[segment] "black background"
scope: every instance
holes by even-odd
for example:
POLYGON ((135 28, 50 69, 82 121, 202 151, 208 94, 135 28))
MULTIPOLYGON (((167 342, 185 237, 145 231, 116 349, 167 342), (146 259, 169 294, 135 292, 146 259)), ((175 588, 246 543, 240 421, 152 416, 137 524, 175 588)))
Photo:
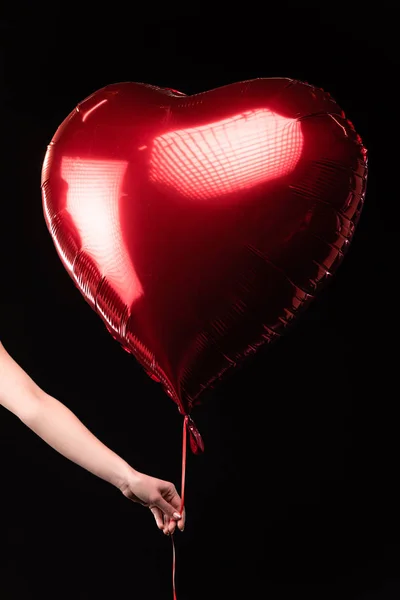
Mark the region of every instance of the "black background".
MULTIPOLYGON (((10 6, 1 19, 1 213, 0 246, 1 340, 9 352, 42 388, 66 404, 99 438, 140 471, 180 484, 182 419, 172 401, 115 342, 75 288, 57 256, 43 218, 39 177, 46 147, 61 121, 85 97, 109 82, 138 81, 179 89, 189 94, 248 78, 286 76, 307 81, 330 92, 353 122, 369 151, 370 171, 365 208, 347 258, 329 286, 282 340, 263 352, 205 398, 194 416, 206 443, 204 456, 188 455, 186 532, 176 534, 178 600, 237 598, 316 598, 387 599, 400 597, 397 386, 398 352, 398 94, 396 90, 400 58, 394 10, 381 2, 368 10, 361 2, 342 10, 330 3, 300 3, 272 8, 268 3, 184 8, 150 5, 142 7, 115 3, 88 8, 72 3, 50 11, 38 3, 10 6)), ((171 542, 157 530, 149 510, 129 502, 114 488, 57 454, 6 410, 0 410, 0 599, 171 598, 171 542)))

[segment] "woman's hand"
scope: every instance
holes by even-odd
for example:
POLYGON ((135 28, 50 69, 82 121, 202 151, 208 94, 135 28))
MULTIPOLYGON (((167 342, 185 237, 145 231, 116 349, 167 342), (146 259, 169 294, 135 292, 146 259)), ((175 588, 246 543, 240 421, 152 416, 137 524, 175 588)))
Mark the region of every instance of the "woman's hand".
POLYGON ((137 471, 132 470, 120 487, 121 492, 129 499, 149 508, 154 515, 158 528, 163 531, 166 535, 173 534, 177 525, 179 530, 183 531, 185 524, 185 510, 182 515, 179 513, 181 505, 181 499, 175 487, 172 483, 146 475, 137 471))

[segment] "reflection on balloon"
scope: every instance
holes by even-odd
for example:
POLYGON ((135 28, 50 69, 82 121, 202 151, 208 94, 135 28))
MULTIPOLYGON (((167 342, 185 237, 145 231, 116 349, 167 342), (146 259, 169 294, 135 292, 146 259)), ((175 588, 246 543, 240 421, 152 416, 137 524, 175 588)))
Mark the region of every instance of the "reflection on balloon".
POLYGON ((195 200, 221 197, 288 174, 294 169, 300 157, 303 143, 301 124, 298 120, 285 118, 267 109, 252 110, 223 120, 192 128, 171 131, 155 138, 150 161, 150 180, 169 186, 187 197, 195 200))
POLYGON ((92 113, 96 110, 102 105, 106 103, 108 101, 107 99, 103 99, 96 104, 86 112, 85 111, 82 115, 82 122, 85 122, 92 113))
POLYGON ((62 157, 61 176, 68 186, 66 209, 71 216, 81 240, 82 248, 94 261, 101 274, 107 278, 110 284, 125 304, 130 305, 143 294, 143 290, 125 246, 121 235, 119 205, 122 187, 122 182, 128 165, 127 161, 90 160, 67 157, 62 157))

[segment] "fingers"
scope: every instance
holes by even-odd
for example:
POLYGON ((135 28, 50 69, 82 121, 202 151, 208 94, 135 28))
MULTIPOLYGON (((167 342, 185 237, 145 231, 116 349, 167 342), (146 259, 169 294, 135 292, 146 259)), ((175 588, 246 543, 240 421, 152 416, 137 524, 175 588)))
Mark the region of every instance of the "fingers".
POLYGON ((177 525, 180 531, 184 530, 186 515, 185 508, 181 516, 174 506, 170 504, 161 497, 157 501, 157 506, 152 505, 151 510, 155 518, 158 528, 163 531, 166 536, 174 533, 177 525))
POLYGON ((168 533, 166 534, 173 534, 177 526, 180 531, 184 531, 185 524, 186 518, 186 511, 184 508, 183 513, 181 519, 178 520, 174 519, 169 519, 168 517, 165 519, 169 520, 168 533))
POLYGON ((174 534, 177 526, 180 531, 183 531, 185 526, 186 514, 185 508, 182 517, 178 520, 173 518, 171 519, 167 516, 164 513, 164 532, 166 535, 170 535, 174 534))
POLYGON ((164 516, 162 512, 159 508, 154 506, 150 509, 155 519, 157 526, 160 530, 164 530, 164 520, 163 518, 164 516))
POLYGON ((184 531, 186 513, 184 509, 184 514, 182 518, 177 521, 176 519, 170 519, 164 515, 164 520, 165 526, 164 533, 166 533, 166 535, 170 535, 174 534, 175 531, 177 526, 180 531, 184 531))
POLYGON ((167 502, 164 498, 160 496, 157 500, 156 505, 169 519, 173 519, 176 521, 182 518, 182 517, 179 513, 177 508, 174 506, 175 502, 171 503, 167 502))
POLYGON ((176 492, 174 496, 171 500, 171 504, 172 504, 176 511, 177 515, 173 517, 176 522, 177 525, 179 530, 182 531, 184 530, 186 518, 186 511, 184 508, 181 516, 180 514, 179 516, 181 504, 181 499, 177 492, 176 492))
POLYGON ((167 515, 163 514, 162 510, 155 506, 150 509, 155 519, 158 528, 163 531, 164 535, 169 535, 174 533, 176 525, 176 521, 170 519, 167 515))
POLYGON ((165 517, 166 529, 166 535, 173 535, 175 531, 176 525, 176 521, 173 519, 169 519, 169 517, 165 517))
POLYGON ((186 513, 185 508, 180 515, 181 505, 181 499, 174 486, 168 482, 162 482, 163 484, 158 498, 154 499, 151 505, 151 509, 156 519, 157 525, 166 535, 173 534, 177 526, 180 531, 184 530, 186 518, 186 513), (161 517, 163 523, 161 527, 161 517))
POLYGON ((186 509, 183 510, 182 518, 177 521, 177 525, 179 530, 181 531, 185 531, 184 530, 186 519, 186 509))
POLYGON ((175 530, 176 523, 175 521, 170 519, 167 515, 163 514, 162 516, 163 522, 163 526, 159 529, 162 529, 164 534, 167 535, 171 535, 173 534, 175 530))
POLYGON ((168 491, 168 495, 164 496, 169 500, 170 505, 173 507, 175 515, 173 513, 172 517, 177 523, 178 528, 182 531, 184 530, 186 516, 184 508, 182 516, 180 513, 182 501, 175 487, 170 483, 171 487, 168 491))

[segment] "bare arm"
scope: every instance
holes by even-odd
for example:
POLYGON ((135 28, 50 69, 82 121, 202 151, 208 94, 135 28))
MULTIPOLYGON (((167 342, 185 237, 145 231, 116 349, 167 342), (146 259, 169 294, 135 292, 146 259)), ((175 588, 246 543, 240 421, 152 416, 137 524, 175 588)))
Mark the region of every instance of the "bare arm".
POLYGON ((138 472, 93 435, 73 413, 63 404, 42 390, 12 358, 0 342, 0 404, 16 415, 26 425, 58 452, 87 470, 117 487, 127 498, 150 508, 155 518, 158 527, 167 534, 172 533, 177 525, 182 531, 185 523, 185 514, 180 515, 181 499, 172 483, 138 472))
POLYGON ((57 451, 72 461, 99 477, 121 489, 128 476, 132 475, 134 471, 125 461, 96 438, 68 408, 56 399, 44 392, 12 358, 0 342, 0 403, 17 416, 26 425, 57 451))

